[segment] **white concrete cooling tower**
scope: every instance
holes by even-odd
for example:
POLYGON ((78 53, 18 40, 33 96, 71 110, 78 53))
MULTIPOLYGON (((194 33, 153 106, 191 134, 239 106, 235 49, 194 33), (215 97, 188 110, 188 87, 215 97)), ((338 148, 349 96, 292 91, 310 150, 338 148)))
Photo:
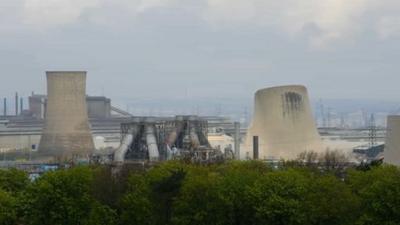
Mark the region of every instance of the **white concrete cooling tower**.
POLYGON ((45 125, 39 145, 39 153, 44 156, 48 157, 52 157, 56 159, 68 160, 78 158, 86 158, 91 154, 94 149, 94 145, 91 132, 89 126, 86 102, 86 72, 47 72, 47 85, 48 97, 45 120, 45 125))
POLYGON ((391 116, 388 116, 387 121, 387 128, 386 141, 384 153, 384 161, 387 163, 396 165, 400 165, 400 116, 396 116, 395 115, 391 116))
POLYGON ((307 89, 303 86, 283 86, 258 90, 255 95, 255 107, 253 121, 247 135, 246 148, 252 151, 252 141, 254 136, 259 136, 259 153, 260 159, 265 159, 269 158, 278 159, 293 159, 297 157, 299 153, 306 151, 314 151, 319 152, 323 150, 323 146, 314 121, 308 96, 307 89))

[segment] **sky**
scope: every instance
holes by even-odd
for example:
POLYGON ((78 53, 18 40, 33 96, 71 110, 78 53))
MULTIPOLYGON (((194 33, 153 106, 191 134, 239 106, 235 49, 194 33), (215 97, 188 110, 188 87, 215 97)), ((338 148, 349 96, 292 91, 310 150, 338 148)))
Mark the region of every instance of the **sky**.
POLYGON ((180 0, 0 0, 0 96, 12 96, 16 90, 22 95, 28 95, 32 92, 46 93, 45 70, 88 70, 87 90, 89 95, 104 95, 116 99, 180 99, 251 98, 257 89, 279 85, 302 84, 307 86, 312 98, 353 99, 369 99, 391 101, 400 101, 400 0, 395 0, 180 0))

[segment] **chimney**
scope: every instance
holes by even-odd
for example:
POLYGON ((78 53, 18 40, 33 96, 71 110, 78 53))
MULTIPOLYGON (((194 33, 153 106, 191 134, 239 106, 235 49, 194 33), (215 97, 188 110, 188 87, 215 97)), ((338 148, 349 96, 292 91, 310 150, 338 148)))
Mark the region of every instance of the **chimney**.
POLYGON ((3 111, 4 109, 3 115, 6 116, 7 116, 7 100, 5 97, 3 101, 4 103, 4 104, 3 111))
POLYGON ((258 160, 259 158, 259 137, 257 136, 253 136, 253 158, 254 160, 258 160))
POLYGON ((18 116, 19 114, 18 108, 19 102, 18 92, 16 92, 15 99, 15 115, 18 116))
POLYGON ((234 124, 235 130, 234 144, 235 158, 236 160, 240 160, 240 124, 239 122, 235 122, 234 124))
POLYGON ((20 113, 21 115, 24 109, 24 101, 22 96, 20 99, 20 113))

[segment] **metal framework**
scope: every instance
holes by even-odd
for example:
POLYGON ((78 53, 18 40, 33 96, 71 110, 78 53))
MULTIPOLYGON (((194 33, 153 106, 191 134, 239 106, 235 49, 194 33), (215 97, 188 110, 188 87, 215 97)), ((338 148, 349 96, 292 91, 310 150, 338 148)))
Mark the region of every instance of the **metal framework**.
POLYGON ((212 148, 208 140, 208 122, 195 116, 178 116, 174 118, 156 118, 150 117, 136 118, 131 122, 121 124, 122 141, 121 146, 128 140, 125 149, 121 149, 118 154, 123 154, 123 161, 163 161, 177 158, 199 162, 208 162, 218 160, 223 155, 220 151, 212 148))

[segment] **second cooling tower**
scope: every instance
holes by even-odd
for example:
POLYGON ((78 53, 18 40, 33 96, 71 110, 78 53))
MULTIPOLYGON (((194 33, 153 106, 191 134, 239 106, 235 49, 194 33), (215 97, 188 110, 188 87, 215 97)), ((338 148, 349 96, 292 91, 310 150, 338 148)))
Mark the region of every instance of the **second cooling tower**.
POLYGON ((387 163, 396 165, 400 166, 400 116, 392 115, 394 116, 388 116, 387 121, 387 131, 385 148, 384 155, 384 161, 387 163))
POLYGON ((93 140, 89 126, 86 102, 86 72, 46 72, 47 78, 48 99, 47 103, 45 125, 39 145, 39 153, 44 156, 48 157, 52 157, 56 159, 67 160, 79 158, 86 158, 91 154, 94 149, 93 140))
POLYGON ((308 151, 322 151, 322 142, 317 130, 312 114, 310 102, 308 96, 307 89, 303 86, 283 86, 258 90, 255 95, 255 108, 253 120, 247 136, 247 147, 252 150, 252 137, 259 136, 259 153, 260 159, 295 159, 301 152, 308 151))

